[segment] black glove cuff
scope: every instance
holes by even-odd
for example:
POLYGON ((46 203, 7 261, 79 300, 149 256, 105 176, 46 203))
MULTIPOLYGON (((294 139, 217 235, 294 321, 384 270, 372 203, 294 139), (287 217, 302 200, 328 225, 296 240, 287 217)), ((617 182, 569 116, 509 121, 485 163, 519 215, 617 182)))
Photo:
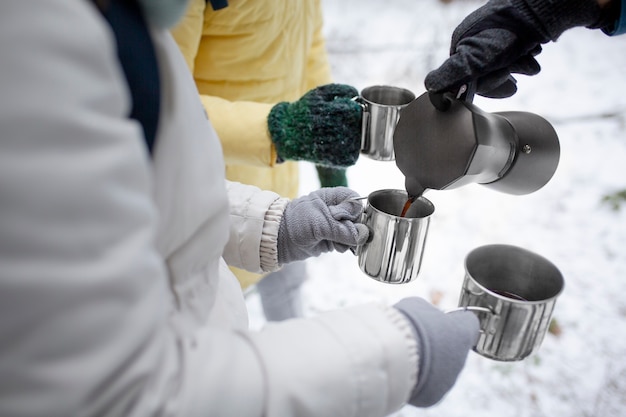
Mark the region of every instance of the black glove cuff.
POLYGON ((623 1, 619 0, 614 0, 605 5, 602 9, 602 15, 601 19, 598 24, 590 27, 592 29, 600 29, 608 35, 612 36, 614 33, 619 22, 622 9, 622 5, 623 1))
POLYGON ((530 19, 535 20, 538 24, 538 28, 549 40, 556 41, 561 34, 566 30, 575 27, 582 26, 591 28, 600 27, 603 20, 603 15, 602 10, 595 0, 567 0, 563 1, 553 0, 510 0, 511 4, 530 19))

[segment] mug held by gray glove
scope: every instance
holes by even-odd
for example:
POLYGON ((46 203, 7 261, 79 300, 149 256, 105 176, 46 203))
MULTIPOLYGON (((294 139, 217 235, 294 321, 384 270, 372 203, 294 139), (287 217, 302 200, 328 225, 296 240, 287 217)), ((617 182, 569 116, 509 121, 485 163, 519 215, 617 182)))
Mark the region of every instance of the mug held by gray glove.
POLYGON ((556 40, 565 30, 579 26, 594 28, 605 27, 611 24, 610 20, 612 11, 607 8, 601 9, 595 0, 565 0, 557 1, 535 0, 492 0, 466 17, 454 31, 452 38, 449 58, 437 69, 429 73, 425 79, 426 89, 431 93, 457 92, 461 86, 474 81, 477 95, 494 98, 502 98, 512 96, 517 89, 512 73, 534 75, 540 72, 540 66, 534 57, 542 51, 541 44, 556 40))
POLYGON ((416 297, 410 297, 400 301, 393 306, 404 314, 413 327, 418 346, 418 356, 419 360, 417 382, 408 403, 417 407, 429 407, 439 402, 454 385, 459 374, 464 366, 468 352, 477 342, 479 335, 479 321, 474 313, 467 311, 456 311, 448 314, 444 313, 423 299, 416 297))
POLYGON ((369 230, 366 225, 360 223, 363 207, 362 203, 356 199, 359 195, 349 188, 343 187, 321 188, 305 196, 294 199, 287 204, 280 222, 277 240, 278 262, 283 264, 318 256, 323 253, 333 251, 344 252, 350 248, 365 243, 369 235, 369 230))

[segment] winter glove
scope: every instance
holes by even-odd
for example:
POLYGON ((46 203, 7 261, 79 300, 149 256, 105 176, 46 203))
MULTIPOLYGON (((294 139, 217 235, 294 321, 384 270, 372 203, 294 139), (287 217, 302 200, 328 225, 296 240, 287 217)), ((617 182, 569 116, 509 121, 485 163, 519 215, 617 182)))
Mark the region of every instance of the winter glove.
POLYGON ((292 103, 280 102, 272 108, 268 117, 268 128, 279 158, 283 160, 305 160, 320 165, 335 167, 347 167, 355 164, 360 153, 362 108, 353 98, 359 95, 358 91, 350 86, 339 84, 328 84, 309 91, 297 101, 292 103))
POLYGON ((479 320, 473 312, 461 311, 445 314, 423 299, 415 297, 400 300, 394 307, 404 314, 412 325, 417 339, 419 360, 417 382, 408 404, 418 407, 429 407, 440 401, 447 392, 451 389, 464 366, 468 352, 476 344, 479 334, 479 320))
POLYGON ((589 28, 605 27, 615 22, 608 7, 601 9, 595 0, 490 0, 489 2, 466 17, 453 33, 449 58, 437 69, 426 75, 425 87, 431 93, 457 92, 461 86, 470 82, 475 82, 476 93, 485 97, 500 98, 512 96, 517 89, 512 73, 531 75, 539 74, 540 66, 534 57, 542 51, 541 44, 556 40, 565 30, 578 26, 585 26, 589 28))
POLYGON ((362 244, 367 240, 369 233, 367 226, 359 223, 363 209, 361 202, 353 199, 359 195, 350 189, 343 187, 323 188, 289 202, 284 211, 279 227, 277 239, 278 262, 282 264, 317 256, 322 253, 334 250, 344 252, 350 248, 362 244))
POLYGON ((316 165, 316 168, 321 187, 327 187, 348 186, 346 172, 346 168, 339 168, 316 165))

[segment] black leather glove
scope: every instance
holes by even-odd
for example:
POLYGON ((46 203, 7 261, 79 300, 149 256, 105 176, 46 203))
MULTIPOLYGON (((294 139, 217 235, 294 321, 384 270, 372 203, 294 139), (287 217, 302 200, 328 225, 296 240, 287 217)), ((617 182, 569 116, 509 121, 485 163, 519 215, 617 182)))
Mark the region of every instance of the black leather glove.
POLYGON ((294 103, 281 102, 273 107, 268 117, 268 128, 279 157, 283 160, 303 160, 330 167, 347 167, 355 164, 360 154, 362 118, 362 107, 353 99, 360 94, 354 87, 341 84, 329 84, 312 89, 294 103))
POLYGON ((487 97, 501 98, 513 95, 517 89, 515 80, 510 74, 536 75, 540 70, 540 66, 534 57, 542 51, 541 44, 556 40, 566 29, 584 25, 589 28, 603 28, 612 24, 614 10, 610 7, 601 9, 595 0, 492 0, 465 18, 453 33, 450 52, 451 56, 437 69, 429 73, 425 80, 425 86, 430 93, 457 92, 462 85, 473 82, 477 94, 487 97))

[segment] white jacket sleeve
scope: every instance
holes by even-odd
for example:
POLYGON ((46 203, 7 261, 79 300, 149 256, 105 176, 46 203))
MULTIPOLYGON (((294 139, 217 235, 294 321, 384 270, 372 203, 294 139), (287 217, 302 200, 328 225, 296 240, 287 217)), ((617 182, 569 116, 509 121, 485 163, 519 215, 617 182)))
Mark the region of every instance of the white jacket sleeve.
MULTIPOLYGON (((155 209, 153 174, 138 124, 128 119, 129 97, 110 33, 90 1, 62 0, 13 0, 0 2, 0 247, 0 416, 226 416, 249 417, 272 416, 383 416, 399 408, 408 398, 416 370, 415 345, 409 328, 394 309, 385 307, 357 307, 323 315, 311 321, 296 320, 255 333, 204 324, 183 328, 177 319, 181 314, 170 281, 172 275, 155 243, 160 220, 168 214, 155 209)), ((219 297, 213 269, 192 271, 201 283, 219 297)), ((176 103, 182 115, 189 111, 181 103, 176 103)))
POLYGON ((46 0, 23 2, 18 0, 1 2, 0 11, 0 232, 0 416, 141 415, 159 414, 169 407, 180 369, 174 333, 167 325, 173 305, 164 265, 154 246, 157 214, 152 202, 149 160, 138 124, 128 119, 129 97, 110 34, 90 1, 46 0))
POLYGON ((220 415, 259 416, 262 405, 261 368, 250 344, 236 332, 214 329, 190 335, 176 325, 177 311, 163 260, 155 245, 158 217, 152 197, 151 168, 139 124, 127 118, 129 96, 109 29, 90 2, 67 0, 2 1, 0 9, 0 232, 0 411, 2 417, 25 416, 143 416, 220 415), (218 398, 224 387, 236 387, 245 371, 250 387, 245 387, 251 402, 213 400, 199 408, 190 406, 207 397, 218 398))
POLYGON ((230 206, 230 235, 228 243, 224 251, 224 257, 229 265, 253 272, 270 272, 279 268, 277 257, 277 238, 279 225, 285 207, 289 200, 271 191, 262 190, 255 186, 245 185, 241 183, 226 181, 230 206))

